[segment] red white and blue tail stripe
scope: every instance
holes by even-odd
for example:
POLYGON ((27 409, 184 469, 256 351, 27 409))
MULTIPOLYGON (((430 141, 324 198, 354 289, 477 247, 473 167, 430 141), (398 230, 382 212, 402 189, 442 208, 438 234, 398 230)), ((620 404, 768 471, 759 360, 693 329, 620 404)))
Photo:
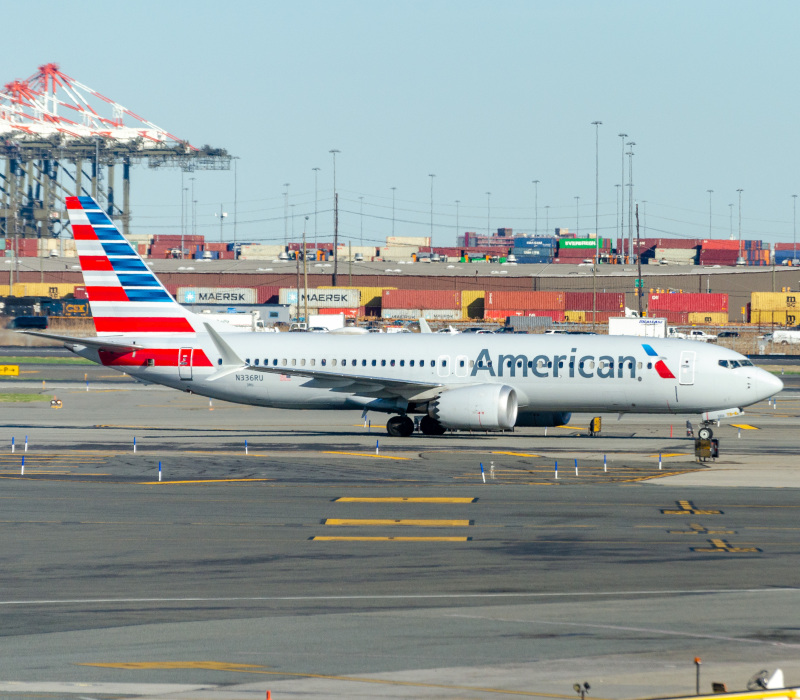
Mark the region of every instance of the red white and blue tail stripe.
POLYGON ((190 322, 191 314, 176 302, 92 197, 66 197, 66 204, 96 329, 97 336, 151 336, 180 334, 195 335, 195 330, 190 322))

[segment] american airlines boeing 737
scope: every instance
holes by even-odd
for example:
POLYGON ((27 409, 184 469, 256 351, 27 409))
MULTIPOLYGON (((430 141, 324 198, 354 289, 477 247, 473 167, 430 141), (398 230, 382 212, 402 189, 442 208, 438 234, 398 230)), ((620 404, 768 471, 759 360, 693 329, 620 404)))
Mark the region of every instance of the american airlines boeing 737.
POLYGON ((405 438, 414 432, 413 414, 422 415, 418 428, 426 435, 441 435, 448 429, 494 431, 530 426, 556 426, 568 422, 572 411, 665 414, 701 414, 700 437, 711 437, 711 423, 776 394, 784 387, 781 381, 732 350, 693 341, 594 335, 499 335, 387 334, 347 335, 292 333, 263 334, 237 331, 224 324, 210 322, 178 305, 92 197, 68 197, 66 202, 95 325, 97 337, 77 338, 45 333, 36 334, 62 341, 74 353, 142 380, 217 399, 265 407, 373 411, 395 414, 386 422, 389 435, 405 438))

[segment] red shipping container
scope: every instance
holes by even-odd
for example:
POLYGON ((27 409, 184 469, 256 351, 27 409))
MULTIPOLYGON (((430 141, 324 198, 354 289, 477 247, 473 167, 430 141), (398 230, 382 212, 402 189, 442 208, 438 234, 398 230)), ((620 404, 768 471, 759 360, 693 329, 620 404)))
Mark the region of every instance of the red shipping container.
POLYGON ((260 285, 256 287, 256 304, 277 304, 280 287, 272 285, 260 285))
POLYGON ((719 293, 668 293, 666 294, 650 294, 648 301, 648 309, 659 311, 714 312, 728 312, 728 295, 719 293))
MULTIPOLYGON (((618 311, 624 309, 625 297, 625 292, 598 292, 596 296, 596 309, 599 311, 618 311)), ((564 292, 564 297, 565 309, 590 311, 594 308, 594 297, 592 292, 569 292, 564 292)))
POLYGON ((461 292, 448 290, 421 290, 385 289, 382 294, 382 308, 397 309, 461 309, 461 292))
POLYGON ((669 324, 688 324, 688 318, 689 312, 681 311, 652 311, 648 310, 648 317, 665 318, 669 324))
MULTIPOLYGON (((734 250, 738 251, 740 247, 740 242, 736 240, 720 239, 703 239, 700 244, 703 250, 734 250)), ((742 242, 742 247, 745 245, 742 242)))
POLYGON ((484 305, 486 309, 515 309, 533 311, 541 309, 557 309, 563 311, 565 307, 565 292, 539 291, 496 291, 486 293, 484 305))
POLYGON ((73 295, 76 300, 87 300, 88 297, 85 286, 80 286, 76 285, 74 289, 73 295))
POLYGON ((365 315, 364 311, 364 307, 358 307, 356 308, 321 308, 316 312, 320 315, 331 315, 344 314, 345 318, 357 318, 365 315))
POLYGON ((514 316, 525 317, 529 316, 534 317, 550 317, 554 322, 559 323, 564 322, 564 311, 559 309, 551 310, 543 310, 529 311, 509 309, 504 310, 500 309, 485 309, 484 314, 484 319, 489 320, 502 320, 507 317, 514 316))

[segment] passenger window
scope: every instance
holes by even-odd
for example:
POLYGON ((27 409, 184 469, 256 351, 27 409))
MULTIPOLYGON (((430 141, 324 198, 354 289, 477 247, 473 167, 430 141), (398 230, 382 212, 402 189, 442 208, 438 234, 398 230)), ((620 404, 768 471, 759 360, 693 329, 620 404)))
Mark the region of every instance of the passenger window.
POLYGON ((381 361, 381 366, 384 367, 386 366, 386 361, 387 360, 383 359, 381 361))
POLYGON ((352 359, 351 362, 351 366, 355 367, 356 365, 357 367, 357 361, 356 359, 352 359))
POLYGON ((246 364, 250 365, 250 359, 248 358, 246 358, 246 364))
POLYGON ((305 366, 306 362, 305 358, 303 358, 302 360, 301 358, 300 364, 301 366, 305 366))
POLYGON ((284 357, 281 362, 282 366, 286 366, 287 365, 287 361, 284 357))
POLYGON ((652 362, 648 362, 647 365, 647 369, 652 369, 653 367, 653 366, 652 362))
POLYGON ((400 360, 399 365, 400 363, 400 367, 404 367, 405 363, 405 361, 404 360, 400 360))
POLYGON ((321 360, 321 365, 324 366, 326 366, 327 362, 326 358, 321 360))
MULTIPOLYGON (((522 362, 521 360, 517 362, 517 368, 522 368, 523 366, 523 360, 522 362)), ((462 360, 461 365, 463 368, 463 362, 462 360)))
POLYGON ((368 360, 364 359, 362 361, 362 366, 367 366, 367 361, 368 360))
POLYGON ((332 361, 332 366, 336 366, 337 365, 337 361, 338 360, 334 359, 332 361))
POLYGON ((276 358, 274 358, 272 364, 274 365, 272 366, 277 366, 278 362, 278 359, 276 358))
POLYGON ((310 361, 310 365, 313 366, 315 366, 315 359, 311 359, 310 361))
POLYGON ((409 363, 411 367, 413 367, 415 366, 415 362, 416 361, 412 360, 411 359, 409 363))
POLYGON ((469 366, 470 368, 474 367, 474 361, 472 360, 469 361, 469 366))
POLYGON ((255 366, 259 366, 259 359, 255 359, 254 364, 255 366))
POLYGON ((442 360, 441 365, 442 367, 446 367, 447 365, 447 360, 442 360))
MULTIPOLYGON (((463 359, 459 361, 459 366, 463 368, 464 366, 465 368, 465 362, 463 359)), ((520 364, 519 366, 521 366, 521 361, 520 364)))
POLYGON ((395 366, 395 361, 393 358, 390 362, 390 366, 393 367, 395 366))
POLYGON ((640 360, 637 364, 637 369, 641 370, 642 368, 642 363, 640 360))
POLYGON ((374 358, 371 362, 371 364, 373 367, 377 366, 377 362, 374 358))

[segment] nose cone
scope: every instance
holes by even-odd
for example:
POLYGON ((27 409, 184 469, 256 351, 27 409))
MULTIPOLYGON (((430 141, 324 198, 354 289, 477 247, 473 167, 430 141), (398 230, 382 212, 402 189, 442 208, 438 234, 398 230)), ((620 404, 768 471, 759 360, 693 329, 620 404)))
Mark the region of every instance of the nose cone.
POLYGON ((759 369, 756 378, 756 388, 761 400, 774 396, 784 389, 784 385, 783 381, 774 375, 764 370, 759 369))

